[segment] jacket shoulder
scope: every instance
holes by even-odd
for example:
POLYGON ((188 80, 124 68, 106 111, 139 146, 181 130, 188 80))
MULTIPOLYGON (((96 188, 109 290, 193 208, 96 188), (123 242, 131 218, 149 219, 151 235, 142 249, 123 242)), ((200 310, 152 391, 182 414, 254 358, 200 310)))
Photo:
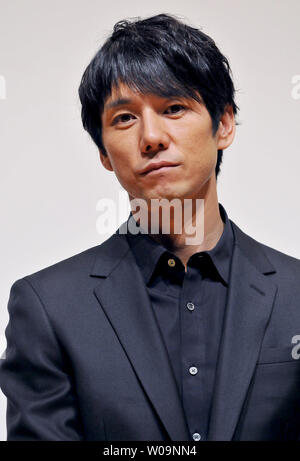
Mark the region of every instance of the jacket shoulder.
POLYGON ((100 244, 82 251, 76 254, 56 262, 37 271, 29 274, 24 277, 26 278, 39 279, 53 275, 57 275, 71 271, 73 273, 77 271, 77 270, 81 271, 91 265, 98 251, 102 244, 100 244))
POLYGON ((293 293, 295 289, 299 295, 300 277, 300 260, 290 255, 284 253, 267 245, 260 243, 261 246, 265 254, 269 260, 276 270, 276 280, 279 285, 289 287, 293 293))
POLYGON ((270 260, 277 264, 282 264, 286 265, 300 269, 300 259, 297 258, 293 256, 280 251, 265 244, 259 242, 259 243, 270 260))
POLYGON ((35 272, 26 275, 18 280, 25 280, 35 287, 43 288, 56 288, 65 286, 66 289, 71 288, 76 290, 76 283, 78 287, 91 271, 95 261, 102 250, 112 238, 114 234, 105 241, 100 244, 82 251, 76 254, 41 269, 35 272))
POLYGON ((242 250, 252 262, 255 266, 256 261, 260 261, 267 260, 271 268, 273 267, 277 280, 281 281, 285 281, 289 280, 291 282, 296 281, 300 282, 300 260, 293 256, 289 255, 255 239, 244 232, 234 223, 232 222, 234 233, 238 244, 242 250))

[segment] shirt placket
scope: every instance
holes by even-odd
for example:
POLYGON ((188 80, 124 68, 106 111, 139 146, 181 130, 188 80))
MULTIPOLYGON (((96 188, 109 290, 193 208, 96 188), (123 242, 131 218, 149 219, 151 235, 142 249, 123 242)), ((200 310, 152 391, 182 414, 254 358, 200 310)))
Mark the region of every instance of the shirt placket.
POLYGON ((201 286, 202 278, 200 273, 196 268, 188 266, 188 270, 185 274, 183 282, 180 303, 181 349, 182 379, 182 390, 183 404, 185 411, 188 424, 192 438, 196 441, 203 440, 206 425, 205 416, 201 410, 204 397, 204 361, 205 357, 204 330, 205 326, 203 323, 204 316, 201 307, 201 286))

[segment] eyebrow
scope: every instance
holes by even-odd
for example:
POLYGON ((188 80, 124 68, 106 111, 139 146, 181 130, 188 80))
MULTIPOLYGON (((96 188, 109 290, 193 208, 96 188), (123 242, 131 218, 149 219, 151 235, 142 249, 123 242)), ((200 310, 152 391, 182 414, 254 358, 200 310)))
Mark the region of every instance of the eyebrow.
POLYGON ((111 102, 104 106, 106 110, 113 108, 127 104, 128 104, 132 103, 132 99, 126 98, 119 98, 114 101, 111 102))

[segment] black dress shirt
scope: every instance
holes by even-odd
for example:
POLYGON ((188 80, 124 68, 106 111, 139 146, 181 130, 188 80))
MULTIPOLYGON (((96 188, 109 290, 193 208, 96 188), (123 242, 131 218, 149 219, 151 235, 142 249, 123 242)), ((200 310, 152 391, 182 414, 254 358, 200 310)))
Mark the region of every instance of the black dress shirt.
POLYGON ((208 251, 194 253, 187 262, 187 271, 179 258, 153 239, 150 235, 141 233, 135 234, 127 233, 127 239, 143 276, 150 300, 159 325, 168 353, 170 361, 178 387, 191 436, 195 440, 205 440, 207 436, 221 333, 226 304, 234 239, 234 235, 225 209, 219 204, 220 215, 224 223, 224 230, 219 240, 214 248, 208 251))

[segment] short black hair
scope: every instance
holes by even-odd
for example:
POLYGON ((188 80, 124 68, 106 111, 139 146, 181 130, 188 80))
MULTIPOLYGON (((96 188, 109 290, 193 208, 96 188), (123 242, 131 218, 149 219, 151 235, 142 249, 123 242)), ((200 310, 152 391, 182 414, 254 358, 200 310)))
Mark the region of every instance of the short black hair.
MULTIPOLYGON (((226 105, 232 105, 234 115, 239 109, 234 100, 235 91, 229 63, 226 57, 220 52, 213 39, 201 31, 182 22, 171 14, 159 14, 145 19, 136 18, 118 21, 114 27, 113 32, 96 54, 84 72, 79 89, 79 95, 82 106, 81 116, 84 129, 89 133, 95 143, 105 155, 105 148, 102 141, 102 130, 101 117, 105 101, 111 93, 113 87, 121 83, 144 94, 150 93, 165 97, 171 97, 176 96, 193 98, 199 102, 199 93, 212 119, 213 136, 218 129, 220 118, 224 112, 226 105)), ((218 157, 215 172, 217 177, 219 173, 223 154, 223 150, 218 150, 218 157)))

